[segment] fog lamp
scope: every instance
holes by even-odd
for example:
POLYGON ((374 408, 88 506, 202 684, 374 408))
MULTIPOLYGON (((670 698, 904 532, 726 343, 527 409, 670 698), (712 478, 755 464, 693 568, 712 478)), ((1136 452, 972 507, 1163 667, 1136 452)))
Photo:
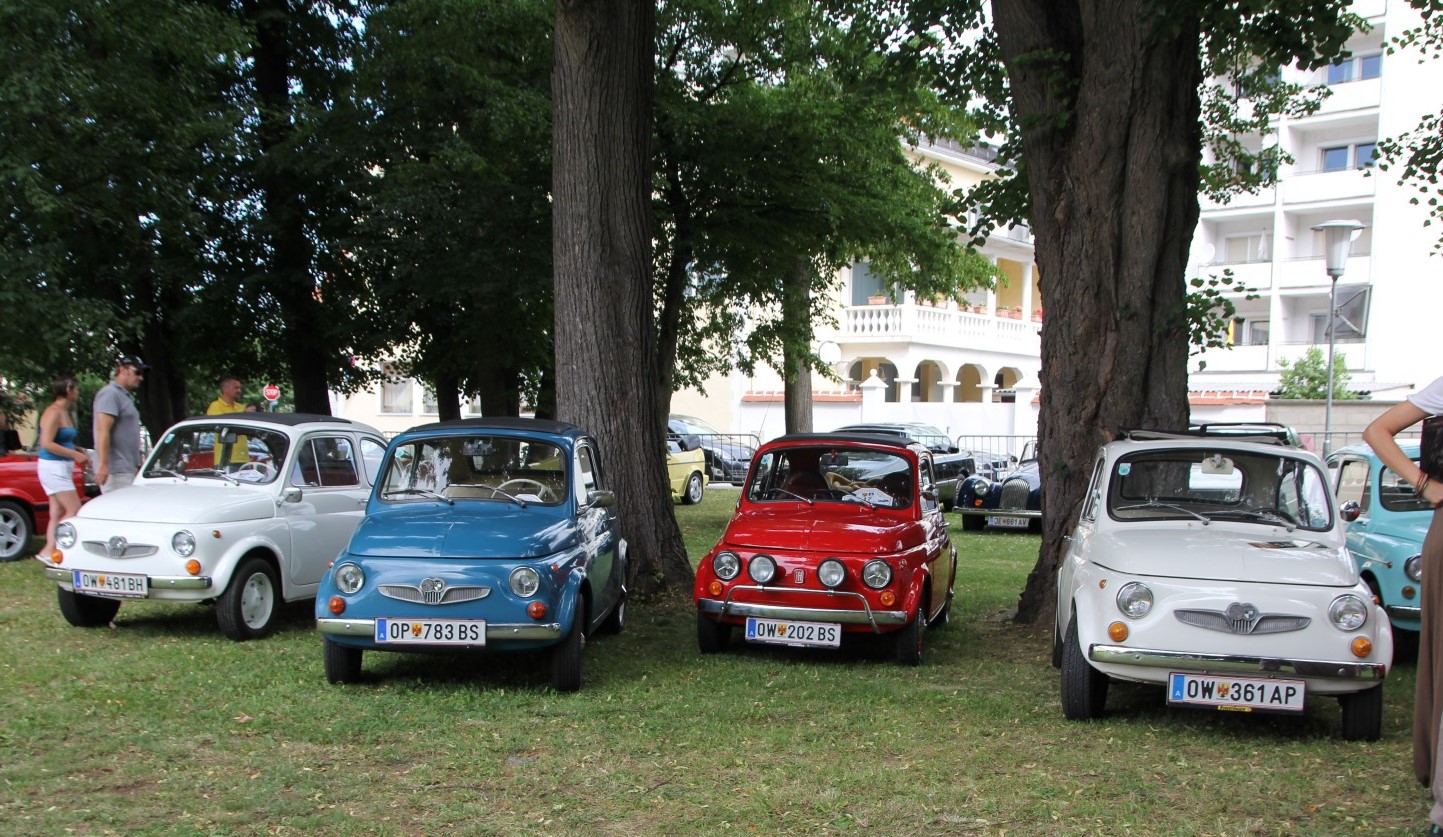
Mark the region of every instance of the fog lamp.
POLYGON ((539 600, 530 602, 527 607, 527 613, 531 618, 539 620, 544 618, 547 614, 547 607, 545 603, 539 600))
POLYGON ((770 582, 776 577, 777 565, 774 559, 766 555, 757 555, 748 562, 747 569, 748 574, 755 583, 764 585, 770 582))
POLYGON ((1371 655, 1373 648, 1372 643, 1367 637, 1357 637, 1352 641, 1351 646, 1352 653, 1357 657, 1361 658, 1365 658, 1371 655))
POLYGON ((341 596, 333 596, 328 601, 328 610, 332 613, 338 615, 344 612, 346 608, 346 602, 341 596))
POLYGON ((887 590, 882 593, 880 597, 881 604, 884 606, 890 607, 896 603, 896 596, 894 592, 890 590, 887 590))
POLYGON ((201 570, 201 565, 199 561, 195 559, 190 559, 185 564, 185 569, 189 575, 196 576, 200 574, 201 570))
POLYGON ((1129 630, 1127 625, 1120 621, 1110 623, 1108 627, 1108 636, 1115 642, 1123 642, 1129 637, 1129 630))

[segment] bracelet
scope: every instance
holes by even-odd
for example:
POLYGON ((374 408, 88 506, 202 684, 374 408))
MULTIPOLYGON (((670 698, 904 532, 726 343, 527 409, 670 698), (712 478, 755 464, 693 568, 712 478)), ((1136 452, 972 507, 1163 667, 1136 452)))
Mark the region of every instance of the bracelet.
POLYGON ((1415 486, 1415 494, 1421 497, 1430 483, 1430 476, 1425 472, 1420 472, 1420 476, 1415 486))

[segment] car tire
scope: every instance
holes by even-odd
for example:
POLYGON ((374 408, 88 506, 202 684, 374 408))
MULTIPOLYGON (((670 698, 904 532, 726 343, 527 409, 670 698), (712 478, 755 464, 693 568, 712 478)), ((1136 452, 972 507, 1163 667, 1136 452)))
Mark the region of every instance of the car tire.
POLYGON ((963 531, 979 531, 985 528, 986 518, 982 516, 967 515, 963 515, 961 522, 963 531))
POLYGON ((683 505, 692 505, 699 504, 704 497, 704 487, 702 475, 698 472, 693 472, 690 476, 681 497, 683 505))
POLYGON ((34 534, 32 522, 28 512, 17 503, 10 501, 0 501, 0 562, 8 562, 17 560, 23 557, 34 534))
POLYGON ((363 649, 345 645, 324 639, 324 670, 327 681, 332 684, 353 683, 359 681, 362 669, 363 649))
POLYGON ((552 685, 557 692, 574 692, 580 690, 582 678, 582 651, 585 640, 582 611, 578 610, 574 618, 572 629, 567 635, 552 651, 552 685))
POLYGON ((1103 715, 1109 684, 1108 678, 1089 664, 1081 648, 1074 614, 1071 618, 1063 644, 1061 667, 1061 700, 1064 717, 1070 720, 1089 720, 1098 718, 1103 715))
POLYGON ((259 557, 251 557, 242 560, 232 576, 229 584, 218 600, 216 610, 217 622, 223 634, 236 642, 265 637, 273 631, 280 607, 280 585, 275 570, 270 563, 259 557))
POLYGON ((627 602, 627 594, 624 590, 611 611, 596 631, 600 634, 615 635, 622 633, 625 627, 625 613, 627 602))
POLYGON ((918 666, 923 662, 924 640, 925 633, 924 628, 925 617, 920 609, 910 622, 896 633, 894 654, 896 662, 908 666, 918 666))
POLYGON ((730 644, 732 633, 732 625, 716 620, 711 619, 698 612, 697 617, 697 636, 698 648, 702 654, 712 654, 726 651, 730 644))
POLYGON ((118 612, 121 603, 113 599, 108 599, 75 593, 57 586, 58 602, 61 613, 69 624, 76 627, 90 628, 107 626, 118 612))
POLYGON ((1339 695, 1342 720, 1341 733, 1344 740, 1353 741, 1376 741, 1382 736, 1383 687, 1379 685, 1356 693, 1339 695))

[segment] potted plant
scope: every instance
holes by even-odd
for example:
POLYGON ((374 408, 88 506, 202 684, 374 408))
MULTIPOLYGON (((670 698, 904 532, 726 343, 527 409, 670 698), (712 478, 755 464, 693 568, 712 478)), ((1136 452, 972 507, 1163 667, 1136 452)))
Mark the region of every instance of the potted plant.
POLYGON ((887 296, 883 294, 870 295, 867 299, 868 305, 879 305, 886 304, 888 300, 887 296))

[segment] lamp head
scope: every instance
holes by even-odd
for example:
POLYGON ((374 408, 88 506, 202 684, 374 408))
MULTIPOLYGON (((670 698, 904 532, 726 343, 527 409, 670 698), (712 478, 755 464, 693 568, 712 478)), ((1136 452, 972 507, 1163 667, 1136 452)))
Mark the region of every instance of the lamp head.
POLYGON ((1325 238, 1325 264, 1328 275, 1336 279, 1344 273, 1350 253, 1352 240, 1356 233, 1364 229, 1365 225, 1355 220, 1331 220, 1311 227, 1312 230, 1322 232, 1325 238))

